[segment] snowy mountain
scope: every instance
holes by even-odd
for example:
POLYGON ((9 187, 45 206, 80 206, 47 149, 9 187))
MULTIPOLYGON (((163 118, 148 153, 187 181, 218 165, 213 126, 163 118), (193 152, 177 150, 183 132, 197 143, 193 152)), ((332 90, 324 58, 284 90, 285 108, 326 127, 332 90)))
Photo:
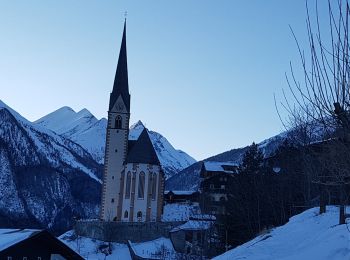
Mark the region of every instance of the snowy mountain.
POLYGON ((349 233, 347 225, 338 225, 339 209, 334 206, 329 206, 324 214, 318 215, 319 208, 310 209, 302 213, 291 218, 284 226, 278 227, 262 235, 215 258, 217 260, 241 259, 260 260, 285 260, 304 259, 335 260, 350 259, 349 240, 349 233))
MULTIPOLYGON (((103 163, 106 132, 107 120, 103 118, 100 120, 96 119, 88 110, 84 109, 78 112, 68 107, 63 107, 34 122, 36 124, 40 126, 45 127, 79 144, 92 154, 95 160, 100 163, 103 163)), ((150 137, 162 165, 164 171, 167 178, 184 169, 197 161, 184 152, 180 150, 176 150, 167 140, 167 139, 157 132, 150 131, 150 137)), ((130 127, 129 139, 133 140, 137 139, 144 128, 144 126, 141 121, 139 121, 130 127)))
POLYGON ((40 228, 49 228, 57 232, 62 231, 71 226, 74 216, 89 217, 96 217, 99 209, 101 187, 102 165, 97 163, 89 153, 79 145, 64 137, 36 124, 31 123, 1 101, 0 102, 0 225, 9 227, 13 226, 18 227, 29 225, 40 228))
POLYGON ((99 120, 95 117, 86 109, 76 112, 69 107, 63 107, 45 116, 34 122, 36 124, 40 126, 45 127, 79 144, 91 153, 91 154, 98 163, 103 163, 104 153, 105 135, 107 123, 107 120, 103 118, 99 120))

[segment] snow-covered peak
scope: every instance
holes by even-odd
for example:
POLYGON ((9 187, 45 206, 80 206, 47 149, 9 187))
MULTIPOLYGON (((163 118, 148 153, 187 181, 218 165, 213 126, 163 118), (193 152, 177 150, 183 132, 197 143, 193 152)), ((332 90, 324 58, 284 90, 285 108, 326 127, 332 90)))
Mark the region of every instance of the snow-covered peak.
POLYGON ((129 140, 137 140, 145 127, 141 121, 139 120, 138 122, 132 125, 131 125, 129 133, 129 140))
MULTIPOLYGON (((36 124, 50 129, 58 134, 63 134, 71 131, 78 125, 83 128, 87 125, 89 125, 98 121, 86 108, 76 113, 72 108, 66 106, 61 108, 60 108, 49 114, 41 118, 34 122, 36 124)), ((74 130, 77 131, 77 129, 74 130)))
POLYGON ((144 128, 145 127, 141 120, 138 120, 138 121, 130 126, 130 129, 138 128, 142 128, 140 127, 144 128))

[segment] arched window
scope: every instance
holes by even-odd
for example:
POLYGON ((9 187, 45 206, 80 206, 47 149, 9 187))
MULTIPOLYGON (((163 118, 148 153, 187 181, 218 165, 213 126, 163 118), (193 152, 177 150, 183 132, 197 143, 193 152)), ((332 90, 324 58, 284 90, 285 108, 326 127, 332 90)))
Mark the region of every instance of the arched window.
POLYGON ((142 213, 143 212, 139 211, 137 213, 137 219, 138 221, 142 221, 142 213))
POLYGON ((125 195, 125 199, 129 199, 130 198, 131 184, 131 173, 130 170, 127 174, 126 183, 125 195))
POLYGON ((115 128, 120 129, 122 128, 122 117, 119 115, 118 115, 115 120, 115 128))
POLYGON ((152 199, 154 200, 156 199, 157 189, 156 191, 157 185, 157 176, 154 172, 152 175, 151 181, 152 179, 151 183, 152 187, 151 185, 151 189, 152 199))
POLYGON ((125 211, 124 214, 124 218, 128 218, 128 211, 125 211))
POLYGON ((145 182, 145 174, 144 172, 140 172, 139 176, 138 189, 138 197, 139 199, 143 199, 144 198, 145 182))

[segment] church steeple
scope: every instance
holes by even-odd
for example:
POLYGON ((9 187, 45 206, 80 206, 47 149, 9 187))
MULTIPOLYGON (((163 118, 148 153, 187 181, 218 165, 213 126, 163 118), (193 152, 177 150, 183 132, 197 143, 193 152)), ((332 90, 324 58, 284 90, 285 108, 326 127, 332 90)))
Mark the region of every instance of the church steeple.
POLYGON ((119 55, 117 67, 115 77, 113 88, 113 90, 110 96, 109 110, 111 110, 113 107, 119 96, 121 96, 128 112, 130 112, 130 97, 128 85, 128 76, 127 61, 126 38, 126 21, 125 19, 122 41, 119 55))

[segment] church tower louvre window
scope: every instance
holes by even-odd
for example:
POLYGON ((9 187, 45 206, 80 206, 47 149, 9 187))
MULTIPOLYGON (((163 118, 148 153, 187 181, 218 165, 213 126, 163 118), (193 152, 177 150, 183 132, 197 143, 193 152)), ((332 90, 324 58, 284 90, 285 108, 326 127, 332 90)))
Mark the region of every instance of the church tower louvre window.
POLYGON ((118 115, 115 120, 115 128, 117 129, 121 129, 122 127, 122 117, 119 115, 118 115))

